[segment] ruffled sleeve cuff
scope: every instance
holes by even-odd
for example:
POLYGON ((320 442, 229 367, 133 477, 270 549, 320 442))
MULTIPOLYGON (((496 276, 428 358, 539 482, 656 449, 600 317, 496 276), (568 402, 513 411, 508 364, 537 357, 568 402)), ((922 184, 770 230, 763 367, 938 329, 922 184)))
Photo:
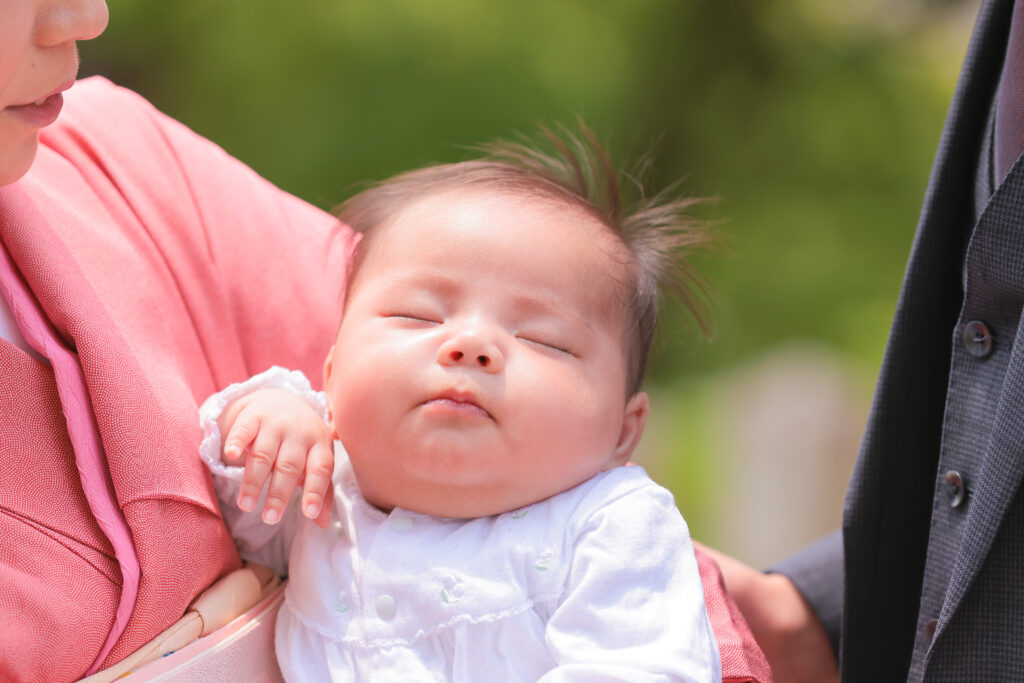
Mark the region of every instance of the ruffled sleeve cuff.
POLYGON ((223 412, 233 401, 260 389, 271 388, 284 389, 303 399, 326 421, 328 417, 327 400, 325 393, 314 390, 306 376, 300 371, 290 370, 277 366, 272 367, 242 382, 233 384, 209 397, 202 405, 199 411, 201 428, 203 436, 199 450, 201 458, 214 475, 240 482, 244 467, 225 464, 221 458, 222 440, 217 420, 223 412))
MULTIPOLYGON (((203 437, 200 447, 200 457, 211 471, 214 487, 224 520, 237 544, 239 552, 243 558, 270 567, 278 574, 283 576, 287 574, 291 546, 300 524, 304 520, 294 502, 301 492, 297 489, 281 520, 275 526, 263 523, 259 514, 240 510, 235 502, 239 493, 245 466, 225 464, 221 459, 222 443, 217 420, 231 402, 259 389, 274 388, 287 390, 303 399, 327 420, 327 403, 325 395, 314 391, 306 377, 300 371, 291 371, 276 366, 243 382, 231 385, 206 400, 200 409, 200 419, 203 437)), ((263 510, 268 488, 265 484, 255 504, 255 510, 263 510)))

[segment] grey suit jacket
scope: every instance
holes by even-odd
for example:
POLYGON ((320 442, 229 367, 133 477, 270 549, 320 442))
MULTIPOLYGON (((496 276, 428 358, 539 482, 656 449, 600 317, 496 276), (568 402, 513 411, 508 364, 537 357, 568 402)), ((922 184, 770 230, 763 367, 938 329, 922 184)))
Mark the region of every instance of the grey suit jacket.
POLYGON ((987 141, 990 106, 1000 76, 1014 0, 984 0, 941 139, 890 336, 867 430, 848 492, 842 532, 780 565, 815 607, 833 636, 838 636, 843 681, 890 681, 909 680, 966 681, 1024 680, 1024 497, 1019 492, 1024 465, 1024 336, 1021 332, 1024 284, 1024 163, 1020 159, 999 186, 975 224, 974 187, 976 169, 987 141), (944 431, 973 418, 970 412, 952 419, 946 414, 947 384, 957 379, 985 398, 988 437, 971 446, 976 467, 963 504, 952 514, 944 501, 940 455, 944 431), (923 586, 930 530, 956 515, 957 542, 945 545, 949 586, 923 586), (971 358, 962 340, 966 324, 981 319, 992 327, 995 346, 990 358, 971 358), (939 590, 941 609, 928 626, 920 612, 922 589, 939 590), (918 668, 910 670, 915 648, 919 649, 918 668))

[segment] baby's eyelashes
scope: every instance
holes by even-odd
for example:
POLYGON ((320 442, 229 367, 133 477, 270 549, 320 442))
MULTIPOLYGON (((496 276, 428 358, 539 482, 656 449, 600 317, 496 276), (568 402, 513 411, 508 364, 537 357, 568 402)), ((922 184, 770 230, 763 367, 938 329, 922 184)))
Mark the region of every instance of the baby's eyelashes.
MULTIPOLYGON (((507 333, 513 336, 518 340, 542 349, 572 357, 578 357, 576 351, 569 345, 549 333, 531 331, 526 333, 514 333, 510 328, 507 333)), ((443 315, 422 311, 399 310, 382 312, 381 317, 396 320, 414 327, 444 325, 447 321, 443 315)))
POLYGON ((541 338, 534 336, 517 335, 516 338, 532 345, 538 346, 570 356, 575 357, 576 353, 563 344, 541 338))
POLYGON ((444 322, 437 317, 427 314, 419 314, 407 312, 395 312, 393 313, 386 313, 381 317, 405 320, 417 323, 432 324, 440 324, 444 322))

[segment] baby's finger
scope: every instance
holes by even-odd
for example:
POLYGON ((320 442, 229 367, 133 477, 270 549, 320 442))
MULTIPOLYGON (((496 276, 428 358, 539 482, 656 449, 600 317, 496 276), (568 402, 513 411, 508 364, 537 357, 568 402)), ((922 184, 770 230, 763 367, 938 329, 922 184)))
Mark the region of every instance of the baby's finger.
POLYGON ((293 439, 287 439, 281 444, 272 472, 263 514, 263 521, 269 524, 276 524, 281 518, 302 475, 305 465, 307 449, 304 443, 298 442, 293 439))
POLYGON ((226 461, 232 462, 240 458, 253 441, 260 430, 260 420, 258 414, 243 412, 237 418, 224 438, 223 454, 226 461))
POLYGON ((263 427, 257 434, 250 448, 250 454, 246 461, 238 502, 239 507, 246 512, 254 509, 261 491, 271 472, 281 446, 280 439, 275 431, 263 427))
POLYGON ((310 448, 306 462, 306 469, 303 487, 302 509, 304 514, 307 518, 315 520, 319 517, 324 506, 326 494, 331 490, 334 461, 333 449, 327 443, 317 442, 310 448))
POLYGON ((328 488, 321 511, 315 521, 316 525, 323 529, 326 529, 330 522, 330 516, 334 498, 334 492, 333 487, 328 488))

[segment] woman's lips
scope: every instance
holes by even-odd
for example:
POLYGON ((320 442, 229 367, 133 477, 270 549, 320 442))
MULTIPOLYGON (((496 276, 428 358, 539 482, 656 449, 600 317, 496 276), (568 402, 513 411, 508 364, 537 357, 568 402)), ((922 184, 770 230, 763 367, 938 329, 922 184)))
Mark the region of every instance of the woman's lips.
POLYGON ((56 121, 63 106, 63 93, 57 92, 37 102, 24 105, 7 107, 4 111, 8 112, 34 128, 43 128, 50 125, 56 121))

